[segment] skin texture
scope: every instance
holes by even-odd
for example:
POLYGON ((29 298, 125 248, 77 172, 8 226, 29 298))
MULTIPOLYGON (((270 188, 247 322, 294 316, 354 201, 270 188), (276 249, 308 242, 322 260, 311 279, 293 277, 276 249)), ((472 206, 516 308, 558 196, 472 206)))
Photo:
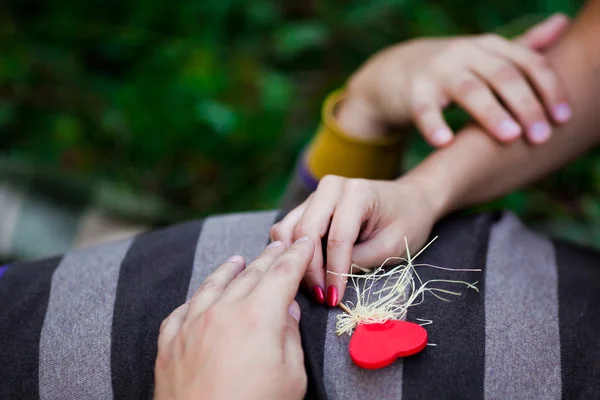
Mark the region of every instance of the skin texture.
MULTIPOLYGON (((487 140, 493 137, 505 142, 517 140, 520 133, 507 137, 495 129, 513 118, 493 96, 492 87, 510 105, 510 99, 516 99, 513 107, 523 126, 531 128, 541 123, 548 125, 544 110, 563 110, 566 106, 565 93, 544 56, 525 48, 523 43, 535 48, 546 48, 563 34, 568 24, 564 16, 558 15, 550 18, 527 32, 519 40, 521 44, 512 43, 493 35, 454 39, 424 39, 392 47, 373 57, 350 79, 348 99, 342 106, 338 117, 341 125, 347 126, 348 132, 364 132, 363 138, 380 137, 388 133, 391 125, 407 124, 413 119, 432 143, 445 144, 436 139, 439 129, 445 130, 451 141, 452 135, 442 118, 441 109, 452 100, 464 106, 490 130, 487 140), (466 74, 488 76, 489 84, 462 78, 466 74), (543 99, 539 101, 526 78, 537 84, 543 99), (518 101, 527 105, 519 108, 518 101), (465 64, 466 59, 475 64, 465 64)), ((325 292, 328 305, 334 306, 343 298, 346 284, 336 273, 348 273, 352 262, 364 267, 380 265, 387 257, 403 255, 405 235, 414 250, 422 246, 436 220, 440 217, 438 194, 424 191, 420 181, 430 173, 425 171, 413 179, 412 174, 396 182, 370 181, 329 176, 322 179, 315 193, 271 229, 271 239, 290 243, 300 237, 309 236, 317 242, 315 254, 304 281, 317 300, 320 289, 325 292), (328 241, 324 250, 320 245, 320 239, 326 237, 328 241), (324 261, 323 249, 328 257, 324 261)), ((451 155, 438 166, 445 168, 449 164, 456 165, 455 156, 451 155)), ((461 164, 470 164, 468 155, 462 155, 461 164)), ((447 188, 449 179, 439 184, 447 188)))
POLYGON ((299 330, 300 307, 294 299, 301 280, 314 252, 314 242, 308 238, 303 238, 288 248, 282 242, 275 242, 268 246, 260 256, 246 268, 242 257, 234 256, 218 268, 201 286, 190 301, 176 309, 161 325, 155 369, 156 387, 155 400, 224 399, 302 399, 305 393, 307 381, 299 330))

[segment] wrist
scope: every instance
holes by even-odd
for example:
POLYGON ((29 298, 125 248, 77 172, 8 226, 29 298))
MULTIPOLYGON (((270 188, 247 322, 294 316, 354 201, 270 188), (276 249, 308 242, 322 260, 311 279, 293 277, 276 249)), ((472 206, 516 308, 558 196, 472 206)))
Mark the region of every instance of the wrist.
POLYGON ((408 185, 414 190, 418 192, 420 197, 424 201, 424 206, 428 208, 435 220, 439 220, 452 211, 456 209, 455 203, 456 195, 454 192, 455 186, 449 184, 445 184, 438 171, 434 171, 430 170, 421 164, 398 179, 397 181, 408 185))
POLYGON ((387 127, 378 114, 377 109, 368 100, 361 96, 355 95, 350 92, 338 105, 334 111, 334 115, 339 125, 347 135, 359 139, 371 139, 385 137, 389 131, 387 127))

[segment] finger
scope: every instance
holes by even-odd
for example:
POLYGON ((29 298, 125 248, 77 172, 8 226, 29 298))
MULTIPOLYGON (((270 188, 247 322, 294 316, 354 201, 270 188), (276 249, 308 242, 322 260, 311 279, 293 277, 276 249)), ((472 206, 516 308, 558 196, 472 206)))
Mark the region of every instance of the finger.
POLYGON ((300 205, 288 213, 279 223, 275 224, 271 227, 270 234, 271 241, 282 241, 287 247, 293 243, 293 237, 294 229, 302 216, 307 206, 312 199, 314 192, 300 205))
POLYGON ((306 237, 300 239, 278 257, 274 261, 262 278, 256 285, 249 296, 251 301, 257 304, 269 304, 269 307, 263 307, 269 316, 283 321, 288 314, 288 309, 296 294, 300 283, 312 259, 314 251, 315 243, 311 238, 306 237))
POLYGON ((198 317, 218 299, 228 286, 243 270, 245 266, 244 258, 240 256, 233 256, 215 270, 202 284, 192 297, 186 316, 186 321, 191 321, 198 317))
POLYGON ((364 180, 351 180, 347 183, 333 219, 328 237, 327 250, 327 273, 326 277, 327 293, 327 303, 331 308, 337 305, 344 295, 347 279, 335 274, 347 274, 352 263, 351 254, 360 233, 362 224, 370 217, 375 207, 375 198, 372 187, 364 180))
POLYGON ((162 353, 179 331, 184 322, 189 307, 189 303, 184 303, 172 312, 163 322, 160 327, 160 331, 158 341, 158 351, 162 353))
POLYGON ((254 288, 270 265, 284 252, 285 246, 282 242, 277 241, 268 245, 262 253, 230 284, 221 296, 221 301, 226 302, 236 301, 247 296, 254 288))
POLYGON ((515 41, 520 44, 534 50, 543 50, 549 47, 558 41, 570 26, 569 17, 561 13, 556 13, 539 23, 528 29, 522 36, 518 37, 515 41))
POLYGON ((473 73, 469 71, 460 71, 449 77, 449 81, 445 84, 448 95, 489 132, 501 141, 511 141, 517 138, 522 132, 521 128, 512 117, 499 102, 488 86, 478 77, 473 73))
POLYGON ((308 205, 303 215, 294 230, 293 238, 296 240, 302 237, 309 237, 315 242, 315 249, 313 257, 304 278, 304 283, 311 291, 316 302, 322 304, 324 300, 323 292, 325 285, 325 272, 323 262, 323 253, 321 241, 328 231, 330 226, 330 222, 335 210, 342 191, 342 186, 346 179, 336 176, 326 176, 321 180, 312 200, 308 205))
POLYGON ((533 143, 542 143, 547 141, 551 134, 551 127, 547 120, 543 106, 538 99, 531 86, 522 73, 516 66, 493 53, 487 52, 482 52, 479 57, 473 58, 470 67, 473 71, 486 80, 525 129, 527 138, 533 143))
POLYGON ((561 123, 567 122, 571 116, 571 110, 568 104, 565 89, 554 72, 548 64, 545 57, 524 47, 508 41, 496 35, 485 35, 479 39, 479 44, 489 50, 503 57, 514 64, 522 71, 533 85, 537 93, 542 100, 548 113, 556 122, 561 123))
POLYGON ((441 95, 435 86, 425 79, 420 79, 415 81, 412 87, 411 99, 411 110, 414 123, 424 137, 432 146, 437 147, 445 146, 451 142, 453 138, 452 131, 445 121, 442 115, 440 100, 441 95))
POLYGON ((394 232, 387 230, 383 230, 368 240, 358 244, 353 248, 352 257, 353 262, 365 268, 378 267, 389 257, 401 257, 405 255, 404 238, 394 232))
POLYGON ((288 309, 288 314, 293 317, 296 322, 300 323, 301 314, 301 310, 299 305, 297 301, 295 299, 290 305, 288 309))
POLYGON ((288 315, 284 331, 284 347, 285 363, 295 367, 304 367, 304 355, 302 350, 301 339, 298 322, 292 317, 288 315))

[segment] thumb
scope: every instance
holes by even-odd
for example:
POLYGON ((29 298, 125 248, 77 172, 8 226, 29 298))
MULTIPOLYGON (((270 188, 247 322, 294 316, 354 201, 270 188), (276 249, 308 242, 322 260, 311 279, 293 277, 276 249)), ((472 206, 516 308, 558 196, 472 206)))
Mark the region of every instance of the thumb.
POLYGON ((516 42, 524 46, 534 50, 543 50, 549 47, 558 41, 566 31, 570 25, 569 17, 561 13, 557 13, 530 28, 522 35, 516 39, 516 42))

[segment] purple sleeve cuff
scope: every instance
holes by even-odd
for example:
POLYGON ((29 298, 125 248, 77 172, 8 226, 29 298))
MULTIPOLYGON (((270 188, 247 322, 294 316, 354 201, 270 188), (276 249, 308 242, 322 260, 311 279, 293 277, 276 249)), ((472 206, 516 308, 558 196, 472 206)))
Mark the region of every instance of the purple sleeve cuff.
POLYGON ((0 279, 2 276, 8 268, 8 266, 3 266, 1 267, 0 268, 0 279))
POLYGON ((316 190, 320 181, 314 177, 307 167, 304 157, 301 157, 299 162, 298 171, 300 180, 305 187, 312 192, 316 190))

